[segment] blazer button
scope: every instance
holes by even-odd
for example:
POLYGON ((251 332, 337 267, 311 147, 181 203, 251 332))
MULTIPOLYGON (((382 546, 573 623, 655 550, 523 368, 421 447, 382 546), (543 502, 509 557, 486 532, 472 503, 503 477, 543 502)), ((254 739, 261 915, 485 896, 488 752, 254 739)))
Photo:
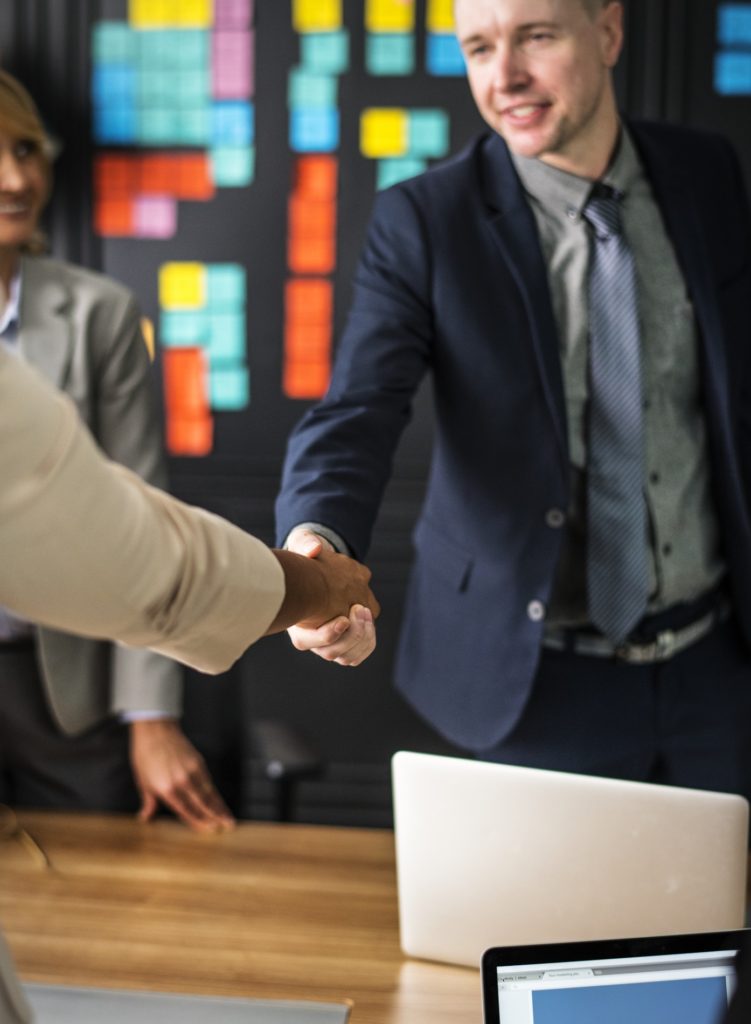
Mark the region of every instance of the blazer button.
POLYGON ((554 529, 559 529, 565 524, 565 514, 561 509, 553 507, 547 511, 545 517, 545 521, 547 526, 554 529))
POLYGON ((545 608, 542 602, 534 600, 528 603, 527 610, 528 618, 535 623, 543 620, 545 616, 545 608))

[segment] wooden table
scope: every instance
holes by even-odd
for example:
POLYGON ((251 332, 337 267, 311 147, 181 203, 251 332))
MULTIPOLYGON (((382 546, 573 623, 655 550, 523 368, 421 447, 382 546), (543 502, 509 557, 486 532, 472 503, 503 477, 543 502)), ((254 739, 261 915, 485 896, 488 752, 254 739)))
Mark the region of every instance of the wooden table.
POLYGON ((243 823, 233 833, 203 837, 168 819, 145 826, 128 817, 35 812, 18 814, 21 823, 38 841, 51 859, 52 869, 41 867, 17 838, 0 842, 0 918, 23 979, 31 981, 253 997, 353 1001, 352 1024, 479 1024, 482 1016, 479 971, 406 959, 399 951, 393 837, 389 831, 243 823))

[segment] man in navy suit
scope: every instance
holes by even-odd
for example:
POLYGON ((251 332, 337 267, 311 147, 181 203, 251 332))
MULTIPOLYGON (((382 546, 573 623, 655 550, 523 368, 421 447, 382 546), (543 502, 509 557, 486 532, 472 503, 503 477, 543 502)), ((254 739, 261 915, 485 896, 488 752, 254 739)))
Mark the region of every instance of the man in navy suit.
MULTIPOLYGON (((453 160, 379 194, 356 278, 354 300, 328 394, 301 422, 291 438, 278 507, 279 538, 312 557, 329 543, 364 559, 394 451, 421 379, 431 374, 435 406, 435 440, 427 493, 414 537, 416 550, 396 666, 397 687, 416 709, 450 740, 487 759, 746 793, 751 742, 751 567, 748 360, 751 349, 751 231, 748 207, 736 157, 725 140, 683 128, 624 122, 616 107, 611 73, 622 47, 622 4, 613 0, 456 0, 456 25, 475 102, 491 130, 453 160), (636 437, 637 480, 611 503, 609 527, 595 517, 601 471, 623 480, 622 449, 636 437), (623 567, 640 582, 627 631, 603 629, 594 591, 623 612, 623 567), (624 322, 633 323, 627 426, 619 420, 617 367, 624 322), (602 234, 592 212, 600 199, 617 212, 618 224, 602 234), (613 312, 611 292, 620 293, 627 266, 635 299, 613 312), (608 351, 607 390, 593 368, 594 337, 599 352, 608 351), (603 457, 603 415, 620 441, 603 457), (603 255, 603 239, 618 236, 619 262, 603 255), (594 536, 609 554, 595 556, 594 536)), ((347 665, 359 663, 374 647, 374 626, 361 609, 314 632, 291 630, 294 645, 347 665)))

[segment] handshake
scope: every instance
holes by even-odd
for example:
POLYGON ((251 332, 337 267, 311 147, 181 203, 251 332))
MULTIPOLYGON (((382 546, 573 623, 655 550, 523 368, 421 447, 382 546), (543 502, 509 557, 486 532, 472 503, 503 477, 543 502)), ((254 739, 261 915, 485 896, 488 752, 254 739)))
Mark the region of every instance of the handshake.
POLYGON ((359 665, 375 648, 375 620, 380 612, 380 607, 369 586, 371 573, 368 568, 348 556, 335 552, 329 542, 306 528, 297 528, 291 533, 285 550, 273 550, 285 573, 286 593, 282 607, 268 632, 275 632, 286 628, 293 644, 298 650, 311 651, 323 659, 350 666, 359 665))

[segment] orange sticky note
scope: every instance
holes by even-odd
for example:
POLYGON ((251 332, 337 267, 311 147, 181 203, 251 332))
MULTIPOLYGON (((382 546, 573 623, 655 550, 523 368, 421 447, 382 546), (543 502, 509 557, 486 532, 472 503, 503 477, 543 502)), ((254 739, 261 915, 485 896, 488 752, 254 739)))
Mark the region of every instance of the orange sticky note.
POLYGON ((132 157, 123 155, 105 153, 96 157, 94 164, 94 186, 97 197, 104 199, 118 199, 131 198, 138 190, 138 172, 137 163, 132 157))
POLYGON ((106 198, 95 200, 93 214, 95 232, 103 237, 131 236, 134 232, 134 201, 128 198, 106 198))
POLYGON ((163 348, 162 358, 165 404, 169 416, 186 419, 205 417, 209 411, 206 358, 202 349, 197 347, 174 348, 163 348))
POLYGON ((204 456, 211 453, 213 446, 213 421, 211 417, 206 417, 190 419, 167 416, 165 436, 167 450, 173 455, 196 456, 204 456))
POLYGON ((283 391, 287 397, 301 399, 317 399, 324 395, 328 387, 330 379, 330 366, 328 362, 311 362, 294 360, 286 363, 283 372, 283 391))
POLYGON ((296 163, 294 193, 311 199, 324 200, 335 200, 337 193, 338 169, 338 161, 333 157, 322 155, 300 157, 296 163))
POLYGON ((317 278, 309 279, 292 279, 287 282, 285 292, 286 314, 287 320, 302 323, 331 324, 333 317, 333 287, 330 281, 317 278))
POLYGON ((215 195, 215 189, 208 159, 206 155, 202 154, 183 154, 178 157, 176 163, 176 180, 174 188, 176 196, 181 199, 190 200, 209 200, 215 195))
POLYGON ((328 274, 334 271, 336 264, 336 247, 334 237, 311 237, 290 235, 288 242, 288 265, 290 270, 297 274, 328 274))
POLYGON ((330 358, 332 343, 332 330, 330 325, 308 324, 303 324, 292 321, 285 324, 284 352, 286 361, 327 362, 330 358))
POLYGON ((335 233, 336 213, 336 202, 327 200, 312 200, 307 198, 293 195, 289 201, 289 232, 294 237, 333 238, 335 233))

